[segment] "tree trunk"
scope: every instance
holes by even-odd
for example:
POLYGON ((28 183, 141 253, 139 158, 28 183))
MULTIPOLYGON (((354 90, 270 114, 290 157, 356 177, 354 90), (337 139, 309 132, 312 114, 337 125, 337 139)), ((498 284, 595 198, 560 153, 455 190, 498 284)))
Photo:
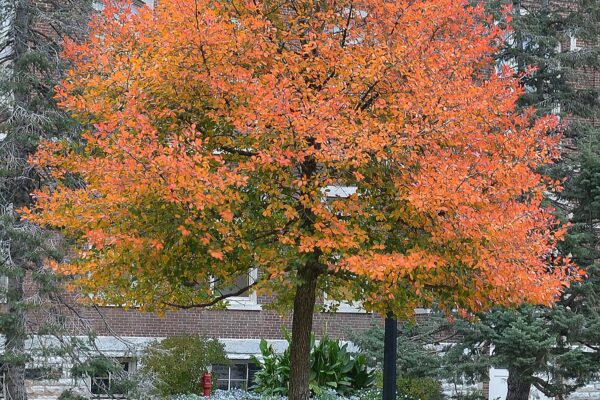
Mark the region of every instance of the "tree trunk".
POLYGON ((313 315, 316 298, 316 287, 318 274, 316 268, 306 266, 297 272, 302 283, 297 287, 294 299, 292 329, 292 339, 290 347, 290 377, 288 398, 291 400, 308 400, 310 397, 309 382, 310 368, 310 340, 313 323, 313 315))
MULTIPOLYGON (((23 306, 24 288, 24 274, 18 265, 13 265, 14 270, 8 274, 7 301, 10 323, 4 328, 5 344, 4 354, 5 384, 7 400, 27 400, 27 395, 25 383, 25 371, 26 355, 25 351, 26 325, 26 314, 23 306)), ((32 16, 30 6, 30 0, 16 0, 15 4, 13 26, 11 26, 13 43, 12 50, 13 54, 12 73, 15 81, 20 83, 27 72, 27 63, 23 63, 22 59, 29 51, 32 16)), ((17 84, 13 92, 15 104, 28 110, 32 88, 17 84)), ((26 186, 16 189, 9 201, 16 207, 23 205, 29 198, 30 187, 26 186)))
POLYGON ((10 300, 9 313, 11 317, 11 327, 5 330, 5 359, 9 360, 5 364, 6 370, 5 379, 6 396, 7 400, 27 400, 27 396, 25 382, 25 364, 26 360, 25 347, 26 326, 25 317, 25 313, 19 303, 14 301, 14 299, 23 299, 23 278, 19 276, 15 276, 8 279, 8 287, 7 296, 10 300))
POLYGON ((518 372, 519 371, 509 370, 509 376, 507 382, 508 386, 508 390, 506 400, 528 400, 531 388, 531 381, 528 379, 524 379, 526 376, 518 372))

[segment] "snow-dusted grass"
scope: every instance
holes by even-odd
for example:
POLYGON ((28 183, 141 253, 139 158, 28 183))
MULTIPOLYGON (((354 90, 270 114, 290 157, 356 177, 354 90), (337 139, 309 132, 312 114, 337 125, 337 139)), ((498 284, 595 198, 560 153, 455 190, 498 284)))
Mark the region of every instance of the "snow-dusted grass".
MULTIPOLYGON (((240 390, 229 390, 231 391, 216 390, 210 397, 206 397, 195 395, 180 395, 172 397, 171 400, 287 400, 287 397, 266 396, 240 390)), ((356 395, 349 397, 343 397, 333 393, 324 393, 314 398, 314 400, 378 400, 382 397, 380 391, 376 389, 369 389, 361 392, 356 395)), ((402 396, 398 396, 397 400, 414 400, 409 397, 403 398, 402 396)))

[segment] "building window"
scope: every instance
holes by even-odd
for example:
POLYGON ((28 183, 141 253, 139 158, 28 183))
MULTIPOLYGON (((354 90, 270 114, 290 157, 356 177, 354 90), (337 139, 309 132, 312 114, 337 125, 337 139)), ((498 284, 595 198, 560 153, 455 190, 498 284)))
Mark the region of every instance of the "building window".
MULTIPOLYGON (((241 309, 260 310, 260 305, 258 305, 257 300, 256 292, 252 290, 247 290, 247 291, 227 298, 226 300, 228 304, 228 309, 241 309)), ((253 269, 247 274, 242 274, 235 279, 232 285, 221 289, 216 289, 218 295, 231 295, 252 284, 257 280, 258 274, 258 269, 253 269)))
MULTIPOLYGON (((362 303, 360 301, 344 300, 335 300, 331 298, 328 298, 327 293, 324 293, 323 302, 323 308, 325 312, 350 313, 366 313, 366 310, 362 307, 362 303)), ((342 296, 346 299, 352 299, 353 295, 349 289, 345 288, 340 288, 339 291, 342 296)))
POLYGON ((357 186, 329 185, 322 189, 322 192, 325 196, 325 200, 337 199, 342 198, 347 198, 357 193, 357 186))
MULTIPOLYGON (((132 0, 131 5, 131 9, 133 14, 136 14, 139 8, 145 6, 152 8, 154 7, 155 0, 132 0)), ((104 8, 104 3, 101 1, 95 0, 93 1, 92 2, 92 6, 94 10, 98 11, 102 11, 104 8)))
POLYGON ((328 300, 326 295, 325 297, 324 302, 324 310, 327 312, 335 311, 337 313, 366 313, 366 310, 362 306, 361 302, 352 302, 342 301, 328 300))
POLYGON ((235 295, 231 297, 236 297, 244 299, 249 299, 251 295, 251 291, 247 290, 240 294, 235 294, 244 288, 249 286, 252 282, 250 274, 244 274, 237 277, 234 281, 232 285, 220 290, 219 291, 220 295, 235 295))
POLYGON ((41 367, 38 366, 34 367, 26 368, 25 373, 25 379, 34 381, 51 380, 56 381, 60 379, 63 375, 63 371, 62 367, 58 366, 47 366, 41 367))
POLYGON ((579 47, 578 45, 578 41, 576 36, 572 34, 569 34, 570 43, 569 44, 569 50, 572 51, 580 51, 581 49, 580 45, 579 47))
POLYGON ((245 361, 232 361, 231 365, 212 365, 212 373, 216 380, 216 389, 227 390, 236 389, 247 390, 252 387, 254 376, 259 368, 253 363, 245 361))
POLYGON ((90 388, 90 392, 96 398, 108 397, 112 398, 116 397, 125 398, 127 393, 127 376, 135 369, 134 360, 123 358, 115 360, 114 366, 103 371, 98 371, 95 375, 91 377, 90 388))

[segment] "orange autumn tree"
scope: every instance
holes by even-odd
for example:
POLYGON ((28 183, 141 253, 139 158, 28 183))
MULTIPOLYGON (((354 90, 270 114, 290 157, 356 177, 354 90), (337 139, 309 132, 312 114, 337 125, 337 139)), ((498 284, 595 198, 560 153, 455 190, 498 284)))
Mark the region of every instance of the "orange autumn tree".
POLYGON ((551 256, 562 233, 550 211, 540 205, 549 185, 535 170, 556 158, 555 120, 548 118, 536 120, 531 112, 517 113, 514 105, 522 90, 510 73, 495 72, 492 55, 505 34, 466 0, 279 0, 169 0, 133 15, 119 4, 107 3, 102 13, 92 19, 90 39, 82 43, 68 43, 66 55, 74 66, 58 90, 61 105, 88 128, 81 143, 47 142, 32 161, 55 177, 56 184, 37 194, 37 206, 27 214, 35 222, 60 228, 77 243, 78 256, 56 270, 76 277, 73 284, 108 302, 157 310, 172 307, 206 307, 224 300, 223 290, 255 267, 262 271, 256 281, 242 290, 273 291, 281 301, 294 297, 289 398, 308 399, 309 340, 316 297, 325 292, 329 298, 360 300, 368 310, 406 315, 417 305, 438 304, 443 307, 479 310, 494 304, 549 303, 576 274, 566 261, 551 256), (327 196, 327 190, 345 186, 346 196, 327 196))

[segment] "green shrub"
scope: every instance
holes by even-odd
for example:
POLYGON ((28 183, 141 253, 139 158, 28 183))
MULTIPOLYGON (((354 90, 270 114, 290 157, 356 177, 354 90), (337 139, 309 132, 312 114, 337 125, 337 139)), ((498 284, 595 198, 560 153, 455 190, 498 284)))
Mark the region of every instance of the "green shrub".
MULTIPOLYGON (((311 338, 310 371, 310 379, 309 386, 312 394, 318 396, 327 391, 332 391, 345 396, 351 395, 359 390, 373 386, 374 380, 374 373, 367 368, 365 358, 362 354, 353 358, 347 349, 347 345, 340 345, 339 341, 323 337, 317 345, 314 336, 311 338)), ((287 395, 289 379, 290 361, 289 348, 281 354, 276 354, 266 341, 262 340, 260 346, 263 359, 259 360, 254 357, 254 362, 262 368, 256 373, 252 390, 265 395, 280 396, 287 395)))
POLYGON ((63 391, 57 400, 88 400, 88 398, 73 392, 70 388, 67 390, 63 391))
POLYGON ((261 369, 255 373, 253 385, 251 390, 264 395, 271 396, 282 396, 287 395, 290 369, 290 360, 289 347, 281 354, 276 354, 272 347, 267 344, 266 340, 262 339, 260 343, 260 349, 262 356, 262 360, 259 360, 255 357, 252 358, 253 362, 261 369))
POLYGON ((483 392, 479 390, 472 390, 465 393, 459 394, 455 397, 455 398, 459 400, 487 400, 487 396, 485 396, 483 392))
POLYGON ((211 364, 228 364, 223 345, 216 340, 203 338, 195 336, 166 337, 163 341, 153 343, 146 348, 141 358, 142 371, 151 377, 154 386, 159 395, 166 397, 179 394, 202 394, 200 380, 203 374, 211 364))
POLYGON ((427 377, 423 378, 407 377, 398 377, 397 382, 397 390, 398 396, 404 395, 409 398, 417 400, 443 400, 444 396, 442 390, 441 383, 435 379, 427 377))

